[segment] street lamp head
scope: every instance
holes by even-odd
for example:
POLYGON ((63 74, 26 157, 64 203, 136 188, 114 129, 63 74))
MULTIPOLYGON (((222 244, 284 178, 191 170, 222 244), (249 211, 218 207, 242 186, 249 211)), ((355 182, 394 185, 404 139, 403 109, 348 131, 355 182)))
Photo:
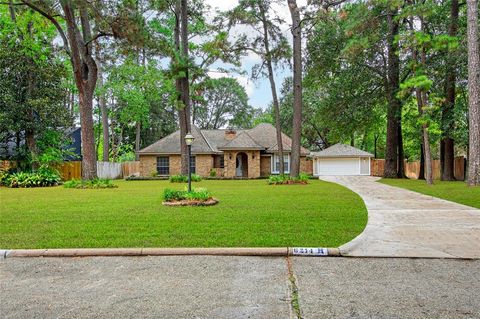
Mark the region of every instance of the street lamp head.
POLYGON ((195 139, 195 138, 190 132, 185 136, 185 140, 186 144, 190 146, 191 145, 192 145, 195 139))

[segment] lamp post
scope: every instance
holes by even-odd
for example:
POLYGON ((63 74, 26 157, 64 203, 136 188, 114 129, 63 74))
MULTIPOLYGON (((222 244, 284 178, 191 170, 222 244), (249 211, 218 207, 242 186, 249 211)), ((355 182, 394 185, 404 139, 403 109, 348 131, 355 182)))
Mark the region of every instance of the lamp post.
POLYGON ((187 146, 188 152, 188 192, 191 192, 191 165, 190 160, 191 162, 191 146, 193 143, 195 138, 194 137, 189 131, 184 138, 187 146))

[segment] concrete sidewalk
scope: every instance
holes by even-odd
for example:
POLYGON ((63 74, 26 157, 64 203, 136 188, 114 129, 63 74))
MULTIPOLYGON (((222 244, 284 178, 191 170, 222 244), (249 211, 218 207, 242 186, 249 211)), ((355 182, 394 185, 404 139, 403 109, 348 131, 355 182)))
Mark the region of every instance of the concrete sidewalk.
POLYGON ((343 185, 360 195, 364 201, 368 210, 368 223, 363 233, 352 241, 340 247, 341 254, 345 256, 384 257, 425 257, 448 258, 480 258, 480 210, 459 204, 403 189, 390 186, 376 182, 379 178, 367 176, 322 176, 321 179, 343 185))
MULTIPOLYGON (((290 303, 293 295, 286 258, 279 257, 172 256, 157 257, 12 258, 0 259, 0 318, 203 318, 207 319, 226 318, 297 318, 290 303)), ((327 258, 303 257, 290 258, 291 270, 296 281, 300 314, 304 318, 480 318, 480 279, 478 275, 480 260, 411 259, 381 258, 372 259, 331 257, 327 258)))

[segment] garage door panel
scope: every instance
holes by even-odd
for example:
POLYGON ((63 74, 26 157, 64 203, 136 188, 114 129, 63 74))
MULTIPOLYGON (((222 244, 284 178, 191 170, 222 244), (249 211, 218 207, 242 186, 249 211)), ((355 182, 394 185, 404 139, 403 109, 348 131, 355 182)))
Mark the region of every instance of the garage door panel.
POLYGON ((359 175, 359 158, 332 158, 330 159, 324 158, 318 160, 318 171, 319 175, 359 175))

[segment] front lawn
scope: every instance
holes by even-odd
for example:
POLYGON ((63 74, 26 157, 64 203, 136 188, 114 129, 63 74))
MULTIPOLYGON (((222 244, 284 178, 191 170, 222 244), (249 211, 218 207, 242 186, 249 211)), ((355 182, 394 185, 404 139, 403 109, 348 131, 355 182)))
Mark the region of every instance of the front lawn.
POLYGON ((450 182, 434 180, 434 185, 427 185, 424 180, 394 179, 381 179, 379 182, 389 185, 398 187, 436 197, 474 207, 480 208, 480 187, 468 187, 465 182, 459 181, 450 182))
POLYGON ((367 221, 367 213, 363 202, 358 195, 339 185, 313 180, 307 185, 293 185, 269 186, 265 180, 210 181, 195 182, 194 187, 207 187, 220 202, 217 206, 207 207, 166 207, 161 204, 163 191, 166 187, 183 189, 184 184, 172 184, 167 181, 115 181, 120 187, 115 189, 68 189, 61 187, 22 189, 0 188, 0 249, 38 248, 121 247, 272 247, 298 246, 336 247, 349 241, 363 231, 367 221))

